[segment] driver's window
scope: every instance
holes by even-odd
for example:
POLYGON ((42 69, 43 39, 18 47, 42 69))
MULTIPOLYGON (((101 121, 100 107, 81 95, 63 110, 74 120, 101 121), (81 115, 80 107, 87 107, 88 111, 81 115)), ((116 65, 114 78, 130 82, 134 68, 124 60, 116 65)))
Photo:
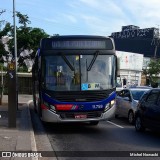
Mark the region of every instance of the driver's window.
POLYGON ((125 90, 124 97, 130 97, 130 94, 128 90, 125 90))
POLYGON ((123 90, 118 92, 118 96, 123 97, 124 97, 125 91, 126 90, 123 90))
POLYGON ((157 100, 159 94, 160 93, 156 91, 152 91, 150 95, 149 95, 147 99, 147 103, 151 104, 155 104, 157 100))

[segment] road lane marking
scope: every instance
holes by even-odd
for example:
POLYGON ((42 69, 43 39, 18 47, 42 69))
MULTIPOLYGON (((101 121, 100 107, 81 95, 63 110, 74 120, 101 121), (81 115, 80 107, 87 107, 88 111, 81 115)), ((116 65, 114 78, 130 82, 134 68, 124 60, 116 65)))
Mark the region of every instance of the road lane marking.
POLYGON ((110 121, 107 121, 107 122, 120 128, 125 128, 121 126, 110 121))

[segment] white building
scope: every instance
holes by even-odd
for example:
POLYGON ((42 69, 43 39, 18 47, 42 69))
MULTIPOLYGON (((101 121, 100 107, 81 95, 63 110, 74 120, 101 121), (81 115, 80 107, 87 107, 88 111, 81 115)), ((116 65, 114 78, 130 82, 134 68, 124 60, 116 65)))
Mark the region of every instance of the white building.
POLYGON ((143 54, 134 53, 130 52, 118 51, 116 51, 116 54, 120 61, 120 75, 121 79, 124 79, 124 77, 127 81, 127 85, 141 85, 141 77, 143 65, 143 58, 144 60, 143 54))

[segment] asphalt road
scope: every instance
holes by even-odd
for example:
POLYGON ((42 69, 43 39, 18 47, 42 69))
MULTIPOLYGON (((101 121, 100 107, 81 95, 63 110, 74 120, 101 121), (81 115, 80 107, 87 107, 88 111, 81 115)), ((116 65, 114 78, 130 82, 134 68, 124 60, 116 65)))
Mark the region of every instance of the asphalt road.
MULTIPOLYGON (((151 151, 151 153, 155 153, 159 152, 160 157, 160 133, 152 132, 148 130, 144 133, 140 133, 136 132, 134 126, 129 124, 126 119, 122 118, 118 118, 111 121, 104 121, 99 123, 98 126, 91 126, 88 124, 79 123, 79 124, 75 123, 75 124, 70 123, 64 124, 43 124, 44 129, 48 137, 52 147, 55 152, 56 150, 57 159, 60 160, 95 160, 106 160, 106 159, 110 160, 114 159, 115 160, 119 159, 123 160, 134 159, 139 160, 146 159, 150 160, 155 159, 159 159, 159 157, 145 157, 140 155, 148 152, 146 151, 151 151), (133 153, 140 153, 139 155, 131 157, 129 155, 133 153)), ((36 129, 36 135, 41 135, 37 132, 42 132, 37 130, 36 129)), ((35 138, 39 141, 41 139, 35 138)))

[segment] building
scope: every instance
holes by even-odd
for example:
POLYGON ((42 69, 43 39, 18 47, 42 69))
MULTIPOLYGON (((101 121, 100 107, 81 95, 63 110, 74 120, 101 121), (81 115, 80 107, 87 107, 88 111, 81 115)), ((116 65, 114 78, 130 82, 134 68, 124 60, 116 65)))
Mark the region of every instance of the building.
POLYGON ((125 79, 126 79, 127 84, 125 85, 141 85, 141 79, 143 63, 143 58, 144 60, 143 54, 134 53, 130 52, 118 51, 116 51, 116 54, 120 62, 120 76, 122 80, 125 79))
POLYGON ((143 56, 145 57, 152 57, 157 56, 155 57, 160 57, 160 44, 159 33, 159 29, 157 28, 151 27, 153 28, 148 28, 140 29, 140 27, 132 25, 127 25, 129 26, 122 26, 122 30, 119 32, 113 32, 110 37, 114 38, 116 50, 121 51, 137 53, 145 55, 143 56))
POLYGON ((117 51, 117 55, 120 59, 120 71, 121 79, 126 78, 127 80, 127 84, 131 84, 129 85, 135 84, 140 85, 144 85, 148 84, 147 82, 147 78, 142 73, 142 69, 145 69, 150 60, 150 58, 160 58, 160 46, 159 29, 154 27, 150 28, 148 28, 140 29, 140 27, 132 25, 127 25, 129 26, 122 26, 122 30, 119 32, 113 32, 110 37, 114 39, 115 43, 115 47, 117 51))

